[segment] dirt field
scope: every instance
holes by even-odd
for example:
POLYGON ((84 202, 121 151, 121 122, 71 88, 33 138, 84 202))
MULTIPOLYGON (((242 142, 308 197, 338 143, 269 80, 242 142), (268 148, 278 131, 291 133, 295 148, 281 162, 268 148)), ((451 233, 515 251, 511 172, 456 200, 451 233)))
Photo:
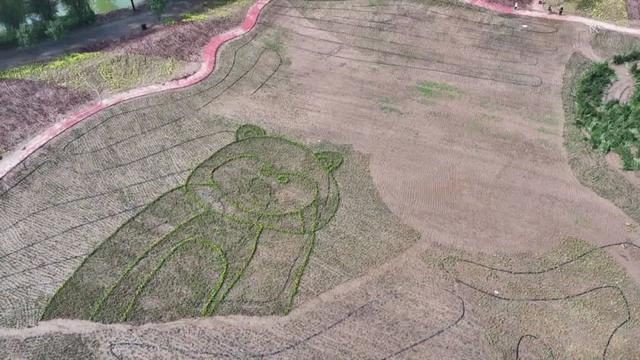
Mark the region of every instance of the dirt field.
POLYGON ((638 218, 620 204, 626 192, 603 192, 589 181, 590 163, 576 168, 579 150, 563 143, 571 84, 583 64, 602 53, 589 28, 574 24, 498 15, 457 4, 419 2, 274 0, 261 16, 256 30, 223 47, 218 68, 208 79, 185 90, 164 93, 130 101, 101 112, 59 136, 2 179, 0 197, 0 325, 0 357, 135 358, 325 358, 480 359, 587 358, 632 359, 640 356, 640 258, 638 218), (224 219, 209 217, 193 228, 180 220, 197 212, 195 198, 224 219), (201 299, 226 287, 232 288, 214 312, 201 299), (190 198, 171 191, 195 180, 203 189, 190 198), (230 156, 229 150, 271 137, 281 139, 266 148, 252 146, 230 156), (223 158, 240 161, 238 167, 213 166, 208 162, 223 158), (171 302, 181 295, 193 306, 180 309, 171 302), (278 166, 258 166, 251 161, 265 157, 278 166), (297 219, 286 209, 306 203, 297 219), (283 150, 282 139, 288 139, 299 150, 283 150), (297 283, 290 279, 291 269, 302 269, 297 283), (330 200, 336 188, 340 193, 335 211, 330 200), (235 132, 244 124, 253 124, 249 132, 235 132), (238 280, 227 284, 226 268, 238 280), (273 220, 274 208, 287 216, 273 220), (222 252, 204 240, 215 239, 222 252), (185 262, 170 261, 175 252, 185 262))

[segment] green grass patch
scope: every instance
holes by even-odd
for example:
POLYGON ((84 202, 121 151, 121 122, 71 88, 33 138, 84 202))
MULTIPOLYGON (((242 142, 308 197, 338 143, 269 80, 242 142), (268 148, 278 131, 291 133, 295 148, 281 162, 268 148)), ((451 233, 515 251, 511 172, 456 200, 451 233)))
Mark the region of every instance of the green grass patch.
POLYGON ((569 1, 559 0, 548 0, 546 4, 551 5, 556 12, 561 5, 564 9, 564 14, 574 14, 597 19, 622 25, 628 24, 628 16, 624 0, 573 0, 569 1))
POLYGON ((555 133, 547 128, 543 127, 538 127, 536 130, 541 133, 543 134, 552 135, 555 133))
POLYGON ((395 107, 387 103, 381 103, 379 106, 380 110, 385 113, 388 114, 394 114, 403 115, 403 112, 395 107))
POLYGON ((622 24, 626 24, 628 21, 628 16, 624 0, 581 0, 577 2, 576 10, 587 16, 606 21, 622 24))
POLYGON ((161 20, 161 23, 164 25, 170 26, 175 24, 178 23, 178 20, 174 18, 170 17, 166 17, 161 20))
POLYGON ((102 53, 98 52, 88 52, 86 53, 73 53, 62 56, 55 59, 50 62, 41 64, 30 64, 5 70, 0 72, 0 79, 8 79, 12 78, 21 79, 38 77, 46 71, 54 70, 73 66, 88 60, 100 57, 102 53))
POLYGON ((416 88, 421 95, 426 98, 443 97, 457 97, 462 95, 462 91, 456 87, 445 83, 436 82, 432 81, 422 81, 417 84, 416 88))
POLYGON ((186 13, 181 16, 181 20, 187 22, 193 22, 204 21, 210 18, 220 18, 230 16, 237 12, 242 7, 251 3, 251 0, 230 0, 228 1, 214 1, 209 3, 206 10, 186 13))
POLYGON ((198 13, 194 12, 190 12, 182 15, 182 21, 189 22, 203 21, 208 19, 209 15, 208 16, 208 12, 200 12, 198 13))

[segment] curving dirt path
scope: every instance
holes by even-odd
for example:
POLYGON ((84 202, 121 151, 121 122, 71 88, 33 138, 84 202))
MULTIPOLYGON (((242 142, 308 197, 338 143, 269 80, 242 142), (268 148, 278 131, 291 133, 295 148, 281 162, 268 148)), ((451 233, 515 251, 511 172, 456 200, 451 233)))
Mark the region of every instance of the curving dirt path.
POLYGON ((53 138, 90 116, 102 110, 127 100, 163 91, 184 88, 200 82, 211 74, 215 67, 218 50, 223 44, 250 31, 255 25, 262 9, 268 4, 270 0, 257 0, 250 8, 242 24, 238 27, 213 37, 203 50, 203 61, 198 71, 189 77, 164 83, 147 86, 130 90, 99 101, 93 104, 88 105, 69 117, 55 124, 30 140, 21 148, 6 154, 0 161, 0 179, 4 177, 8 172, 53 138))

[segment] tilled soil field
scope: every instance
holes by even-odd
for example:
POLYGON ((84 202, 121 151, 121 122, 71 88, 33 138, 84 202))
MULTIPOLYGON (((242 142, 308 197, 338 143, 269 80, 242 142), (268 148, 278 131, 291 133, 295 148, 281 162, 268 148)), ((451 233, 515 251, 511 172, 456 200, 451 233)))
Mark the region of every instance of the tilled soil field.
POLYGON ((498 15, 461 5, 436 2, 291 1, 275 0, 264 10, 254 31, 222 47, 217 70, 204 81, 189 88, 136 99, 105 110, 59 136, 2 179, 0 197, 0 321, 0 347, 7 358, 49 356, 73 358, 413 358, 417 359, 632 358, 639 356, 640 273, 637 223, 614 205, 580 184, 568 163, 563 141, 563 75, 573 53, 592 54, 590 29, 578 25, 498 15), (170 306, 177 296, 195 297, 185 311, 170 306), (79 284, 84 294, 68 291, 79 284), (194 228, 192 219, 207 219, 194 228))

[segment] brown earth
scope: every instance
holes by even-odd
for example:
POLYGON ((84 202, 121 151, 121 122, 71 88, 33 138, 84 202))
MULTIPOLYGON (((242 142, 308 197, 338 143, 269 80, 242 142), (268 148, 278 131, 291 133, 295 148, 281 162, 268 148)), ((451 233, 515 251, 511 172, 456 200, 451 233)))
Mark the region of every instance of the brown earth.
POLYGON ((244 17, 247 8, 242 8, 231 16, 220 19, 214 19, 202 21, 181 23, 164 27, 150 34, 123 42, 118 42, 114 44, 110 44, 106 49, 123 51, 127 53, 133 53, 152 56, 171 57, 186 61, 201 61, 202 50, 212 37, 226 30, 238 25, 244 17))
POLYGON ((640 20, 640 3, 636 0, 625 0, 625 3, 627 11, 628 16, 630 20, 640 20))
POLYGON ((59 86, 45 84, 37 81, 27 80, 7 79, 9 80, 0 80, 0 120, 0 149, 8 150, 37 133, 50 124, 60 119, 60 115, 68 112, 91 99, 92 94, 59 86))
MULTIPOLYGON (((228 316, 131 327, 66 320, 47 321, 31 329, 4 330, 0 335, 12 355, 34 357, 47 345, 106 358, 253 358, 514 358, 519 349, 526 355, 544 354, 549 345, 557 356, 577 359, 586 352, 591 357, 636 358, 639 267, 635 247, 624 244, 599 250, 602 256, 570 275, 571 287, 562 288, 566 273, 541 278, 549 302, 492 298, 496 291, 512 298, 538 290, 533 281, 528 288, 483 271, 469 274, 478 289, 465 286, 441 268, 452 258, 469 256, 487 262, 487 253, 499 255, 501 267, 535 272, 540 264, 525 259, 537 258, 557 247, 560 254, 545 265, 571 260, 597 246, 638 240, 637 223, 611 203, 581 184, 568 164, 562 136, 564 116, 562 93, 564 66, 575 51, 593 52, 589 28, 574 24, 496 15, 465 6, 416 2, 312 2, 275 0, 267 9, 255 31, 223 48, 219 69, 207 80, 190 88, 133 100, 100 113, 60 136, 3 179, 4 192, 0 193, 0 322, 7 327, 35 326, 47 301, 93 249, 142 206, 183 181, 187 171, 229 141, 214 134, 250 122, 309 144, 324 142, 352 145, 355 151, 368 157, 370 174, 382 200, 399 219, 422 235, 415 246, 358 276, 343 270, 353 268, 348 256, 340 257, 340 266, 323 261, 327 249, 312 258, 293 311, 286 317, 228 316), (569 237, 584 240, 584 246, 568 249, 560 247, 569 237), (616 284, 621 290, 599 291, 591 286, 616 284), (598 271, 604 263, 613 274, 598 271), (441 255, 430 256, 437 248, 445 248, 441 255), (560 326, 546 328, 545 319, 560 326), (582 290, 591 292, 574 302, 582 290), (341 284, 324 289, 337 278, 341 284)), ((340 225, 364 233, 378 220, 373 216, 340 225)), ((372 254, 380 249, 359 246, 352 238, 347 255, 372 254)), ((346 241, 339 227, 323 240, 329 250, 335 242, 346 241)), ((341 189, 350 185, 349 172, 336 179, 341 189)), ((340 207, 346 211, 352 203, 346 200, 340 207)))

